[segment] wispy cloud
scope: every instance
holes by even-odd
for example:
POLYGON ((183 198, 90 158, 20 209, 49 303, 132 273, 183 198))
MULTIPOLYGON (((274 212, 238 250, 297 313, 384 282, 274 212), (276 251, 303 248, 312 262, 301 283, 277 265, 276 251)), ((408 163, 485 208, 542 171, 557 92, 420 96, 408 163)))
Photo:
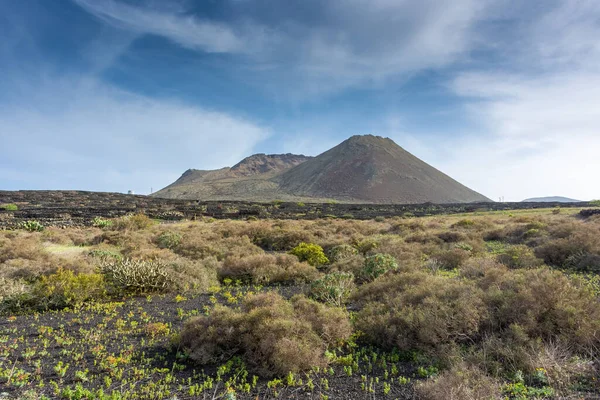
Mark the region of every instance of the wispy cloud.
POLYGON ((600 171, 600 160, 595 149, 600 148, 600 114, 596 111, 600 100, 600 93, 597 89, 600 84, 600 46, 596 40, 600 35, 600 4, 592 1, 565 2, 549 9, 537 20, 531 21, 519 32, 522 36, 520 51, 515 54, 512 71, 469 71, 460 73, 451 86, 455 93, 468 99, 466 113, 479 126, 480 132, 472 134, 468 140, 459 139, 460 144, 453 160, 446 163, 448 170, 462 176, 469 175, 474 185, 491 194, 503 195, 514 200, 541 195, 566 195, 583 199, 600 197, 600 193, 594 183, 596 171, 600 171))
POLYGON ((210 52, 240 52, 245 51, 247 42, 226 25, 211 21, 197 18, 170 10, 158 10, 132 6, 121 2, 110 0, 103 1, 79 0, 73 0, 79 5, 92 14, 106 22, 120 28, 127 29, 140 34, 152 34, 166 37, 183 46, 188 48, 210 52))
POLYGON ((11 183, 12 189, 25 188, 28 182, 44 182, 43 188, 71 188, 116 191, 135 190, 143 193, 168 185, 189 167, 217 168, 233 164, 252 152, 254 146, 269 135, 268 129, 239 117, 184 104, 174 100, 157 100, 119 90, 92 79, 77 79, 70 77, 36 82, 20 87, 11 105, 0 110, 0 122, 3 145, 0 149, 0 182, 11 183), (28 179, 16 179, 19 175, 28 179))
POLYGON ((99 2, 88 0, 74 0, 81 7, 106 22, 135 32, 162 36, 184 47, 200 51, 229 53, 233 55, 242 55, 250 61, 239 73, 282 96, 308 97, 335 92, 352 86, 380 84, 390 77, 406 76, 421 70, 446 66, 468 52, 477 38, 473 29, 482 16, 488 2, 475 0, 458 0, 451 2, 425 0, 418 3, 403 1, 376 0, 322 1, 313 0, 267 1, 262 3, 227 0, 218 3, 227 13, 228 19, 212 20, 179 10, 159 9, 147 5, 136 7, 114 0, 99 2))

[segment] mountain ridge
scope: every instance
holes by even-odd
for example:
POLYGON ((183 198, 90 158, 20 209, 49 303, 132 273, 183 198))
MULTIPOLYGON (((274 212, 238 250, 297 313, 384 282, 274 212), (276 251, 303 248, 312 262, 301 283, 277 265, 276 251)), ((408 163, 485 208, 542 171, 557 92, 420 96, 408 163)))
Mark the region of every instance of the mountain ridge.
POLYGON ((269 155, 261 153, 247 157, 232 167, 210 171, 200 170, 188 170, 172 184, 154 194, 158 197, 205 200, 294 201, 321 201, 334 200, 344 202, 371 203, 454 203, 492 201, 486 197, 470 189, 409 153, 390 139, 371 135, 356 135, 315 157, 290 154, 269 155))
POLYGON ((561 196, 546 196, 544 197, 540 197, 530 198, 520 201, 523 202, 555 202, 574 203, 583 202, 583 201, 565 197, 561 196))

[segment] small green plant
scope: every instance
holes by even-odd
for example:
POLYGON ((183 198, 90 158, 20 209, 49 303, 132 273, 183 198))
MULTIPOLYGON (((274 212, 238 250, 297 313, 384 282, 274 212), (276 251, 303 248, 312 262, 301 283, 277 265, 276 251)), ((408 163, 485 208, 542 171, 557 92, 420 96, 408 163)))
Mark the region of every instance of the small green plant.
POLYGON ((539 399, 544 399, 553 397, 555 393, 551 387, 546 386, 539 388, 525 385, 523 382, 518 382, 514 383, 511 383, 504 385, 502 392, 508 397, 505 398, 518 400, 539 399))
POLYGON ((36 220, 29 220, 21 223, 20 227, 25 230, 29 232, 40 232, 44 230, 46 228, 41 223, 36 220))
POLYGON ((367 257, 365 261, 365 265, 361 273, 360 278, 365 281, 371 281, 391 270, 394 270, 398 268, 398 264, 396 260, 393 256, 386 254, 379 253, 372 256, 367 257))
POLYGON ((322 247, 316 244, 301 243, 289 252, 297 257, 298 257, 299 261, 306 261, 310 265, 315 266, 319 266, 324 265, 329 263, 329 259, 325 255, 322 247))
POLYGON ((311 296, 315 299, 334 306, 340 307, 344 305, 355 288, 354 279, 354 275, 351 273, 339 272, 334 272, 324 276, 324 277, 313 282, 311 286, 311 296))
POLYGON ((475 223, 473 220, 469 219, 462 219, 451 226, 453 227, 457 227, 466 228, 471 227, 475 225, 475 223))
POLYGON ((332 263, 344 260, 358 254, 358 250, 354 247, 350 245, 346 244, 342 244, 332 248, 329 252, 329 258, 332 263))
POLYGON ((92 221, 92 226, 100 228, 108 228, 112 226, 113 224, 114 223, 110 220, 97 216, 92 221))
POLYGON ((158 236, 156 240, 158 247, 163 248, 171 249, 172 250, 176 248, 180 245, 182 238, 181 234, 177 233, 178 232, 165 231, 158 236))
POLYGON ((0 205, 0 209, 3 209, 7 211, 16 211, 18 210, 18 206, 16 204, 12 204, 12 203, 10 204, 6 204, 0 205))
POLYGON ((439 372, 438 368, 434 366, 430 366, 426 367, 420 366, 417 370, 417 375, 422 378, 428 378, 432 377, 437 376, 439 372))
POLYGON ((120 260, 123 258, 122 255, 114 251, 109 250, 105 249, 92 249, 87 253, 90 257, 102 259, 113 259, 120 260))

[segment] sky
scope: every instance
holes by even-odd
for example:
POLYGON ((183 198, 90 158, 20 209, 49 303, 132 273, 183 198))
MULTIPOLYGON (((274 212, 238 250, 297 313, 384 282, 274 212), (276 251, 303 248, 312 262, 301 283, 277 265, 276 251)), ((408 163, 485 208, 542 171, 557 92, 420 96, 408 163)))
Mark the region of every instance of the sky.
POLYGON ((189 168, 214 169, 232 165, 254 153, 298 153, 315 156, 357 133, 389 137, 414 155, 493 200, 519 201, 529 197, 561 195, 583 200, 600 198, 600 1, 594 0, 177 0, 167 2, 159 0, 0 0, 0 190, 47 189, 70 189, 148 194, 170 184, 189 168))

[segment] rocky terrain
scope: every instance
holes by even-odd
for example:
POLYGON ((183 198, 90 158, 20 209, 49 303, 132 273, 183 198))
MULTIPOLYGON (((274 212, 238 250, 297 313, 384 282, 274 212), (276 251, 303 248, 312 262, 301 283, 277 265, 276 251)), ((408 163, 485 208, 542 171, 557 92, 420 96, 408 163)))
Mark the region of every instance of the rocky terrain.
POLYGON ((233 167, 213 171, 187 170, 176 182, 157 192, 152 196, 166 198, 208 200, 284 201, 323 202, 330 200, 347 203, 414 204, 429 202, 434 203, 463 203, 492 201, 486 197, 468 188, 404 150, 390 139, 371 135, 352 137, 314 158, 289 154, 281 155, 256 154, 245 159, 233 167))
POLYGON ((95 217, 113 218, 125 215, 142 213, 152 218, 170 221, 208 217, 219 219, 245 219, 249 217, 287 219, 348 218, 365 220, 377 217, 410 216, 421 216, 506 210, 560 207, 587 207, 589 203, 498 203, 494 202, 443 204, 366 204, 282 202, 204 201, 168 199, 138 195, 128 195, 117 193, 74 191, 0 191, 0 228, 12 228, 27 220, 36 220, 47 226, 89 226, 95 217))

